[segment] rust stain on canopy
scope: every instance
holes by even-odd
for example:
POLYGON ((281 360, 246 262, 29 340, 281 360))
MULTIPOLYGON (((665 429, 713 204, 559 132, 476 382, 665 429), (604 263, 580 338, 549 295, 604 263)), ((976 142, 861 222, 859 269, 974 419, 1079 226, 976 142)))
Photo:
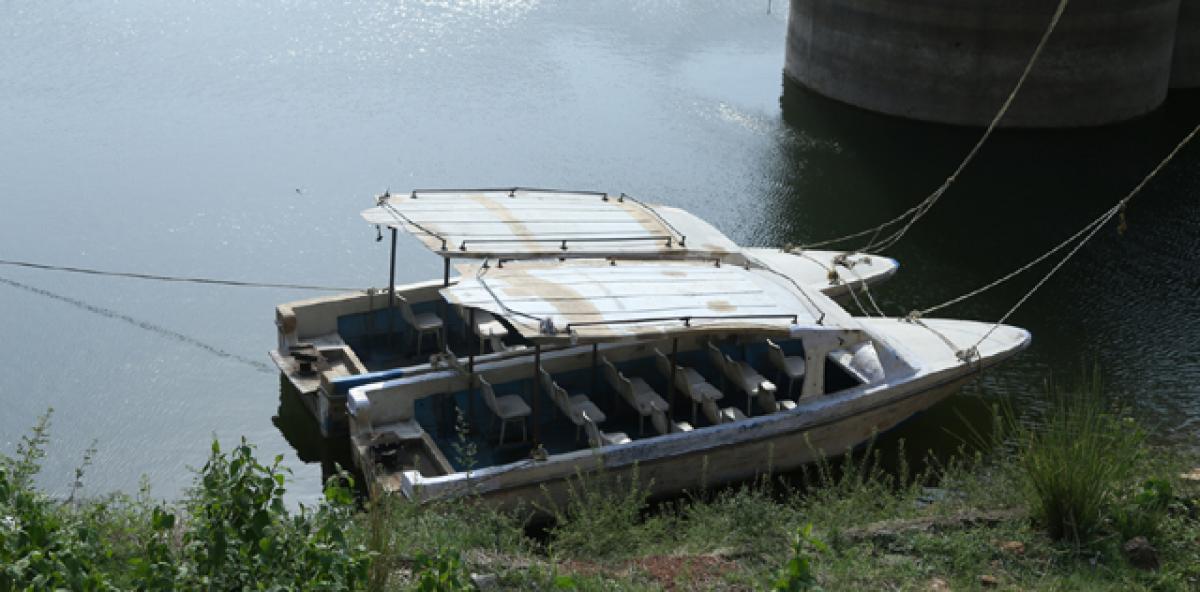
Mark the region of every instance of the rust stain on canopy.
MULTIPOLYGON (((495 216, 495 218, 505 224, 509 229, 514 237, 525 237, 536 236, 529 228, 529 227, 518 218, 503 204, 483 194, 475 194, 467 196, 473 201, 479 204, 495 216)), ((532 243, 521 243, 527 248, 533 248, 532 243)))
POLYGON ((487 269, 440 292, 451 304, 482 309, 507 320, 524 337, 536 342, 580 342, 655 339, 667 336, 711 332, 748 331, 774 334, 789 333, 796 325, 822 323, 836 326, 854 321, 823 295, 800 287, 768 271, 685 261, 624 261, 614 266, 601 261, 580 260, 563 263, 532 263, 487 269))

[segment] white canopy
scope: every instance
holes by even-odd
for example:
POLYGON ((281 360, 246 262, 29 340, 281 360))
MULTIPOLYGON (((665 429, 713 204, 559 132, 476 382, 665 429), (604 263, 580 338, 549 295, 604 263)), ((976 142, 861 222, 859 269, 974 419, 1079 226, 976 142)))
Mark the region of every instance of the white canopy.
POLYGON ((523 337, 536 342, 584 342, 661 339, 675 335, 748 331, 786 335, 808 326, 843 327, 857 326, 843 310, 827 298, 770 271, 694 261, 623 261, 614 265, 606 261, 582 260, 564 264, 523 264, 483 269, 473 278, 466 278, 440 292, 452 304, 485 310, 510 322, 523 337))
POLYGON ((363 218, 370 224, 403 229, 420 239, 429 249, 447 258, 493 258, 506 259, 631 257, 665 259, 701 259, 741 253, 736 245, 713 227, 681 210, 648 205, 626 195, 614 196, 598 192, 576 192, 517 188, 508 189, 415 191, 406 195, 386 195, 379 197, 379 204, 362 212, 363 218))

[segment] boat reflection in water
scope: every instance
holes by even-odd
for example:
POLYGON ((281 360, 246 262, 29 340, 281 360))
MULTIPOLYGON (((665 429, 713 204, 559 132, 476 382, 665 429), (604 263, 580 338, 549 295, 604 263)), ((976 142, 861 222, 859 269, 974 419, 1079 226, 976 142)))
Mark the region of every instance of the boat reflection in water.
POLYGON ((302 462, 321 465, 321 483, 338 474, 339 469, 350 470, 354 466, 348 443, 345 438, 323 438, 315 423, 312 415, 304 405, 297 390, 285 376, 280 374, 279 405, 276 415, 271 418, 274 425, 302 462))

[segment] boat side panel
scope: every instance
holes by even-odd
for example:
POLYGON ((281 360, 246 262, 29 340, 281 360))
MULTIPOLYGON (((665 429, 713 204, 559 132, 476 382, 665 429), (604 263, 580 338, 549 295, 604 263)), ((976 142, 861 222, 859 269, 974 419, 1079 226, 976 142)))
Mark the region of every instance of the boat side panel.
POLYGON ((573 474, 601 474, 608 479, 620 479, 627 484, 636 475, 640 486, 647 488, 652 495, 663 495, 687 491, 699 491, 707 487, 754 478, 765 472, 787 472, 823 457, 841 454, 898 425, 910 417, 934 405, 955 392, 969 377, 958 379, 864 413, 814 427, 676 456, 620 466, 606 465, 606 455, 599 454, 581 457, 567 473, 568 477, 539 475, 538 467, 499 476, 487 485, 489 502, 505 508, 530 508, 534 502, 545 506, 548 502, 561 505, 569 499, 573 474))

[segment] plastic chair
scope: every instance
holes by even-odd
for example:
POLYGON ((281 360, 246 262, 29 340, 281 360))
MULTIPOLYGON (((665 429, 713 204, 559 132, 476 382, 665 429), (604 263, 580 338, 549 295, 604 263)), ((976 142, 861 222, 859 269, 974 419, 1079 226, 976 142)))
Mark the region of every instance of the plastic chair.
POLYGON ((444 329, 444 322, 437 314, 430 312, 414 313, 409 302, 404 297, 396 295, 396 299, 400 306, 402 316, 407 324, 411 326, 416 333, 416 353, 420 355, 422 338, 425 333, 432 332, 436 333, 438 339, 439 351, 445 350, 444 329))
POLYGON ((492 385, 480 375, 479 379, 480 389, 486 405, 501 422, 501 428, 498 446, 503 445, 507 423, 513 420, 520 420, 522 428, 522 442, 527 438, 526 425, 526 420, 532 413, 531 409, 519 395, 507 395, 497 398, 492 385))
POLYGON ((774 366, 788 378, 787 397, 791 398, 795 379, 803 377, 806 371, 805 358, 802 356, 786 356, 780 346, 771 340, 767 340, 769 358, 774 366))

